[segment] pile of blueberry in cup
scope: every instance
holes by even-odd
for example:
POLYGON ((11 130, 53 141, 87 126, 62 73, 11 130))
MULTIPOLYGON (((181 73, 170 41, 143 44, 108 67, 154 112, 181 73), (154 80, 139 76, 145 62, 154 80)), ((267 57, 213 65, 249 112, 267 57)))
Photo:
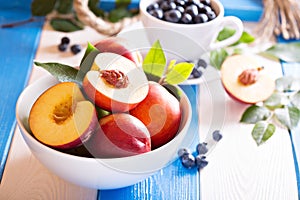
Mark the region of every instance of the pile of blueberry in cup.
POLYGON ((149 5, 146 9, 149 14, 159 19, 169 22, 183 24, 196 24, 205 23, 215 19, 217 15, 213 8, 212 8, 210 0, 159 0, 149 5))

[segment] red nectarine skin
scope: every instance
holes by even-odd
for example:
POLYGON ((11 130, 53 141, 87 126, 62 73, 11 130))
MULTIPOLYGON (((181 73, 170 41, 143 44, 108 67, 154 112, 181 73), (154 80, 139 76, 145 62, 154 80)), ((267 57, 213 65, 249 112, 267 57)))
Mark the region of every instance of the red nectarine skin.
POLYGON ((181 113, 179 101, 162 86, 157 83, 153 82, 149 82, 149 90, 148 94, 145 99, 134 108, 129 113, 141 120, 145 124, 149 131, 151 136, 151 143, 152 149, 158 148, 173 139, 177 132, 179 128, 181 120, 181 113))
POLYGON ((118 54, 123 56, 134 62, 138 65, 140 65, 142 62, 142 58, 141 53, 136 50, 132 51, 132 50, 126 48, 126 40, 123 38, 112 37, 110 38, 106 38, 102 40, 101 40, 94 45, 100 52, 109 52, 118 54))
POLYGON ((104 117, 99 120, 100 127, 97 131, 85 144, 87 148, 93 156, 101 158, 105 158, 122 157, 135 155, 151 151, 151 146, 150 135, 147 129, 143 123, 135 117, 125 113, 118 113, 116 114, 112 114, 104 117))

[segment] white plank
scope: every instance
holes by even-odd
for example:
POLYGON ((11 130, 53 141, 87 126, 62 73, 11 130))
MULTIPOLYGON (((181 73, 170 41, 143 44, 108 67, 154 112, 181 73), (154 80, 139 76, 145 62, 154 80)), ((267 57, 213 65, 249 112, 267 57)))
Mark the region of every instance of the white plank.
MULTIPOLYGON (((223 138, 208 157, 209 165, 200 172, 201 199, 207 199, 212 200, 216 199, 233 200, 247 199, 251 200, 256 199, 276 199, 281 200, 285 199, 289 200, 298 199, 298 195, 296 177, 293 157, 290 138, 287 130, 278 128, 272 138, 262 145, 258 147, 252 138, 251 133, 253 125, 247 125, 239 123, 240 118, 243 112, 248 105, 240 103, 231 99, 223 90, 220 79, 216 79, 207 83, 202 84, 200 90, 200 139, 202 142, 207 133, 215 129, 221 129, 223 134, 223 138)), ((281 67, 278 62, 262 59, 263 65, 273 74, 274 78, 281 75, 281 67)))

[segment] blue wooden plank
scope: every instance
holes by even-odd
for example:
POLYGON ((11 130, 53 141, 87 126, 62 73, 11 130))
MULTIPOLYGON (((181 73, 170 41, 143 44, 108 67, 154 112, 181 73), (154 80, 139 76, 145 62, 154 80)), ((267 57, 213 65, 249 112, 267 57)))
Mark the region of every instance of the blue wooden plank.
MULTIPOLYGON (((290 136, 292 145, 294 159, 296 175, 297 179, 297 183, 299 195, 299 200, 300 198, 300 168, 299 164, 300 158, 300 123, 299 126, 290 132, 290 136)), ((285 76, 289 76, 300 77, 300 63, 290 63, 282 62, 283 73, 285 76)))
MULTIPOLYGON (((187 199, 192 200, 198 200, 200 195, 199 186, 199 173, 196 169, 190 170, 187 169, 182 166, 180 161, 177 158, 176 160, 158 172, 147 179, 143 181, 132 186, 127 187, 119 189, 111 190, 99 190, 98 195, 98 200, 112 200, 110 199, 119 200, 138 200, 142 199, 147 200, 157 199, 162 200, 170 200, 168 199, 177 200, 187 199)), ((191 150, 195 150, 197 145, 199 141, 198 128, 197 100, 198 92, 198 86, 194 85, 195 86, 181 86, 188 96, 191 102, 193 111, 192 120, 191 124, 189 128, 187 136, 181 147, 187 147, 191 149, 191 150)))
MULTIPOLYGON (((0 117, 1 121, 0 126, 0 182, 2 177, 10 146, 16 122, 15 117, 15 105, 18 97, 27 83, 32 66, 32 62, 35 55, 39 40, 40 33, 44 22, 40 21, 12 28, 0 28, 0 42, 1 46, 0 51, 0 57, 1 69, 0 78, 1 82, 0 87, 1 94, 0 103, 0 117)), ((30 10, 30 0, 26 0, 24 1, 2 1, 0 8, 0 25, 27 19, 31 17, 30 10)))

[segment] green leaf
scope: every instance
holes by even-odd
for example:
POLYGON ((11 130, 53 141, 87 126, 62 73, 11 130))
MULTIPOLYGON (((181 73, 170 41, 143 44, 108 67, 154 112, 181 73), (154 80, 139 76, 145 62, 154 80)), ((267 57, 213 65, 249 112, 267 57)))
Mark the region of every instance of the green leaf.
POLYGON ((217 37, 217 41, 222 41, 230 37, 235 34, 236 31, 233 29, 226 27, 222 29, 219 33, 217 37))
POLYGON ((56 9, 58 13, 63 14, 71 13, 73 8, 73 0, 55 0, 57 1, 56 5, 56 9))
POLYGON ((224 61, 229 55, 228 53, 225 49, 221 48, 222 49, 211 51, 210 54, 210 64, 214 67, 219 70, 221 69, 221 66, 224 61))
POLYGON ((282 125, 284 125, 287 129, 291 130, 297 126, 299 122, 300 116, 300 111, 297 107, 291 106, 287 106, 287 107, 280 109, 276 109, 275 111, 275 115, 276 117, 282 125))
POLYGON ((117 22, 126 17, 132 17, 132 15, 128 10, 126 7, 118 7, 114 9, 109 12, 108 19, 111 22, 117 22))
POLYGON ((242 34, 242 35, 238 41, 232 45, 230 46, 235 46, 242 43, 248 44, 254 42, 255 40, 255 38, 251 35, 248 33, 244 31, 242 34))
POLYGON ((122 7, 128 8, 127 7, 131 2, 131 0, 115 0, 115 3, 117 8, 122 7))
POLYGON ((143 69, 145 72, 154 76, 160 77, 163 75, 166 64, 166 58, 163 50, 161 46, 159 41, 156 41, 152 46, 145 57, 143 61, 143 69))
POLYGON ((97 0, 89 0, 88 5, 89 9, 97 16, 100 17, 104 17, 105 15, 105 11, 99 8, 99 2, 101 1, 97 0))
POLYGON ((81 65, 83 61, 84 61, 88 54, 90 54, 93 50, 97 50, 98 49, 94 46, 89 42, 88 42, 86 50, 82 59, 81 60, 80 65, 81 65))
POLYGON ((300 91, 299 91, 291 97, 291 101, 292 105, 293 105, 299 109, 300 109, 300 91))
POLYGON ((273 134, 275 132, 276 128, 273 124, 265 122, 266 121, 261 121, 256 123, 252 131, 252 136, 255 141, 256 142, 258 146, 262 144, 268 140, 273 134))
POLYGON ((37 16, 45 16, 54 10, 55 5, 56 1, 57 0, 33 0, 31 4, 31 11, 32 15, 37 16))
POLYGON ((80 83, 81 82, 88 71, 90 71, 93 64, 96 56, 100 53, 97 49, 93 49, 93 50, 89 52, 87 56, 83 59, 81 65, 80 63, 80 68, 78 73, 77 75, 77 79, 80 83))
POLYGON ((76 31, 81 30, 84 28, 84 25, 80 22, 74 19, 69 19, 53 18, 52 20, 51 18, 50 24, 55 30, 65 32, 72 32, 76 31))
POLYGON ((77 78, 78 70, 70 66, 58 63, 46 63, 34 62, 35 65, 43 68, 46 70, 55 77, 61 82, 77 82, 78 84, 77 78))
POLYGON ((289 43, 277 43, 265 51, 265 53, 276 57, 284 61, 289 62, 300 62, 300 58, 299 54, 300 50, 300 42, 293 42, 289 43))
POLYGON ((279 78, 277 78, 275 83, 276 85, 276 90, 280 91, 281 92, 289 92, 296 91, 300 90, 300 78, 296 78, 291 76, 284 76, 279 78))
POLYGON ((167 73, 166 78, 166 82, 170 84, 178 84, 186 80, 188 80, 187 79, 191 73, 193 69, 194 65, 193 63, 182 62, 173 66, 169 72, 167 73))
POLYGON ((271 113, 267 108, 262 106, 252 105, 253 106, 249 106, 244 112, 240 120, 240 122, 253 124, 263 120, 267 120, 271 115, 271 113))
POLYGON ((289 103, 289 99, 284 94, 280 93, 273 93, 268 99, 263 102, 264 106, 272 110, 276 109, 277 108, 281 108, 288 104, 289 103))
MULTIPOLYGON (((231 46, 235 46, 239 44, 244 43, 248 44, 254 42, 255 40, 255 39, 252 35, 245 31, 244 30, 241 36, 237 42, 231 45, 231 46)), ((236 31, 233 29, 226 27, 222 29, 219 33, 217 39, 217 41, 221 41, 226 39, 234 35, 236 31)))

